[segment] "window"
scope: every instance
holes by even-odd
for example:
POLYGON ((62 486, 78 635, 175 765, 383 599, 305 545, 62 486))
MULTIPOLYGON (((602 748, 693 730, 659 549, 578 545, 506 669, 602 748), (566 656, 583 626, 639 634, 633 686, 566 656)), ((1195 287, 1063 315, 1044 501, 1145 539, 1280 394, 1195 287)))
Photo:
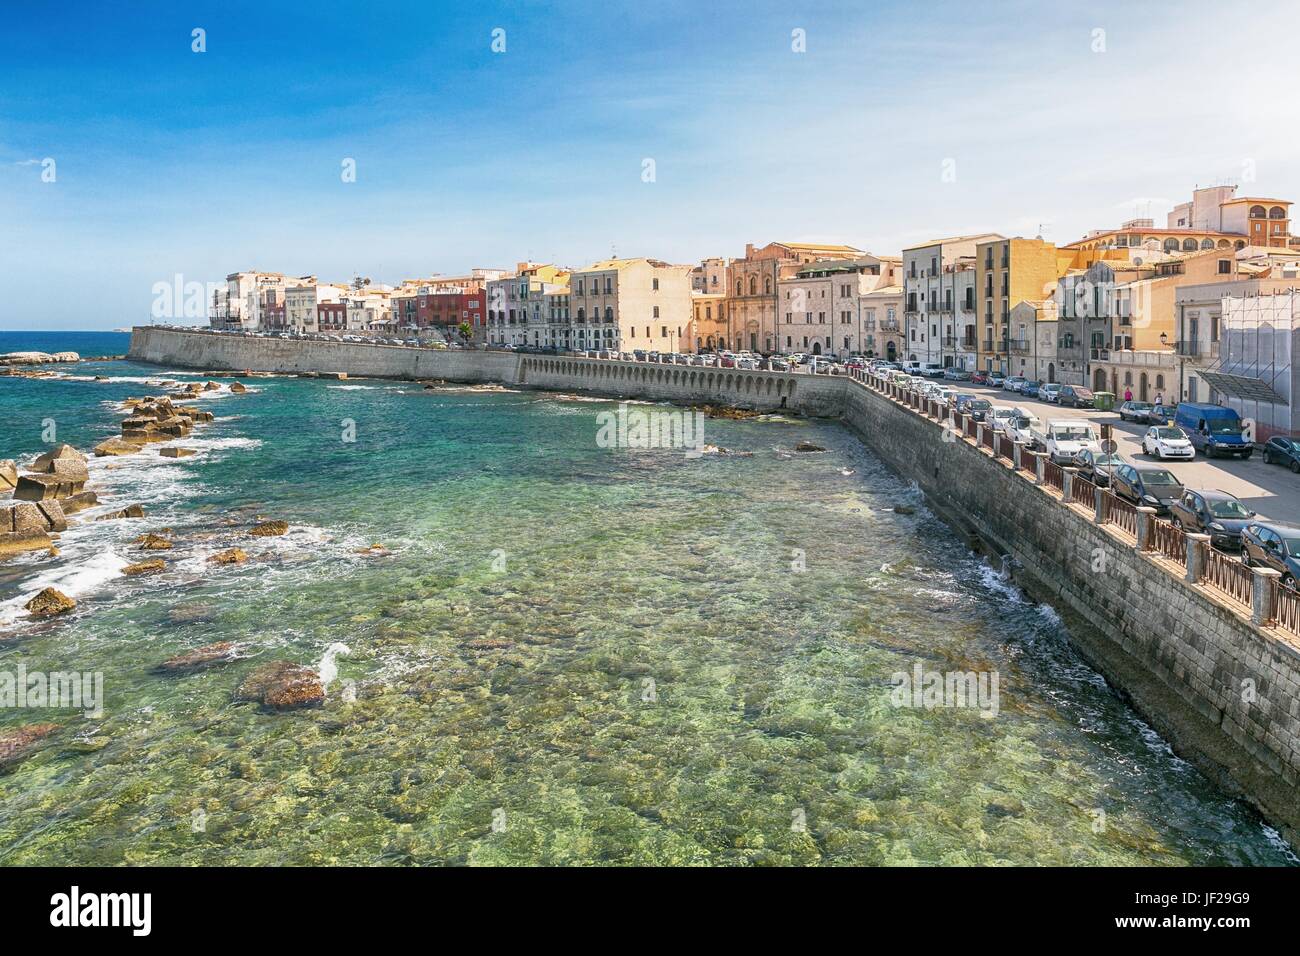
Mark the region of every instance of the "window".
POLYGON ((653 306, 653 315, 652 317, 656 318, 660 318, 660 313, 659 306, 653 306))
POLYGON ((1227 259, 1220 259, 1218 262, 1218 274, 1230 274, 1232 270, 1232 261, 1227 259))
POLYGON ((652 291, 659 291, 659 278, 652 278, 652 291))

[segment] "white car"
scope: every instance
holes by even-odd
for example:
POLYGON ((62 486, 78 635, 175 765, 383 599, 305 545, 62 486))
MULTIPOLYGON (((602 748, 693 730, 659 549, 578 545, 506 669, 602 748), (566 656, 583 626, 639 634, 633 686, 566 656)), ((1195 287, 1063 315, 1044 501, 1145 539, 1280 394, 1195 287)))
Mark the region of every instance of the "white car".
POLYGON ((1189 460, 1194 458, 1195 450, 1185 432, 1179 426, 1153 426, 1148 429, 1143 438, 1143 449, 1145 453, 1160 460, 1171 458, 1189 460))
POLYGON ((1022 409, 1016 408, 1013 412, 1013 416, 1010 423, 1005 430, 1013 439, 1024 442, 1030 450, 1035 450, 1041 443, 1039 437, 1042 427, 1042 423, 1037 417, 1022 409))
POLYGON ((1007 407, 993 407, 990 412, 988 419, 990 424, 994 431, 1009 433, 1010 427, 1015 418, 1015 410, 1007 407))

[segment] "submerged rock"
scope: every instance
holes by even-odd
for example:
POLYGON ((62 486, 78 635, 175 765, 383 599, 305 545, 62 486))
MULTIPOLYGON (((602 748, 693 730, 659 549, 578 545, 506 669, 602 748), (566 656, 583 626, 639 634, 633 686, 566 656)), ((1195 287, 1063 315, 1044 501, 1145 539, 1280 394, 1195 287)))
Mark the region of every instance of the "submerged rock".
POLYGON ((76 601, 53 587, 47 587, 40 592, 27 602, 25 607, 33 616, 42 617, 55 616, 73 610, 76 606, 76 601))
POLYGON ((108 520, 134 518, 143 518, 146 512, 141 504, 134 504, 115 512, 99 516, 96 520, 108 520))
POLYGON ((805 440, 797 443, 794 450, 797 452, 825 452, 826 448, 805 440))
POLYGON ((231 548, 212 555, 208 558, 209 562, 222 565, 242 563, 247 560, 247 555, 241 548, 231 548))
POLYGON ((128 565, 122 568, 122 574, 129 576, 140 576, 157 573, 163 571, 166 567, 165 562, 161 559, 151 559, 141 562, 128 565))
POLYGON ((287 522, 280 520, 273 520, 260 523, 251 528, 248 533, 253 536, 279 536, 287 533, 289 527, 287 522))
POLYGON ((0 770, 7 770, 33 754, 39 742, 60 729, 60 725, 51 723, 38 723, 0 732, 0 770))
POLYGON ((317 705, 324 700, 325 692, 317 672, 305 666, 286 661, 273 661, 258 667, 244 679, 236 693, 236 701, 252 701, 274 710, 284 710, 317 705))
POLYGON ((195 449, 179 447, 166 447, 160 449, 160 457, 178 458, 191 456, 197 453, 195 449))
POLYGON ((239 382, 235 380, 229 387, 230 392, 240 394, 247 392, 247 388, 239 382))
POLYGON ((173 542, 156 534, 146 533, 136 538, 134 542, 140 549, 147 550, 167 550, 173 548, 173 542))
POLYGON ((223 641, 204 646, 172 657, 158 665, 155 670, 162 673, 179 673, 193 671, 234 661, 238 655, 238 645, 232 641, 223 641))
POLYGON ((902 515, 914 515, 916 510, 915 507, 908 505, 896 505, 891 509, 896 513, 902 515))

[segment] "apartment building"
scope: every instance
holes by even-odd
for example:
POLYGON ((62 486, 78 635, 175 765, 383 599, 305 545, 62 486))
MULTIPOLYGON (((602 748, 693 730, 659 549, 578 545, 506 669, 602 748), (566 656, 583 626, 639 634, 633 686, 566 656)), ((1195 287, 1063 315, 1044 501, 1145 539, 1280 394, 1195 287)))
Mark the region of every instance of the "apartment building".
POLYGON ((851 259, 822 259, 800 266, 793 276, 778 281, 778 297, 780 309, 776 326, 776 351, 832 355, 843 358, 853 353, 865 353, 863 299, 869 292, 896 284, 902 260, 896 257, 878 257, 867 254, 851 259))
POLYGON ((1100 306, 1105 333, 1095 332, 1089 350, 1089 373, 1093 389, 1122 395, 1131 389, 1136 399, 1150 402, 1156 394, 1169 401, 1178 385, 1179 363, 1176 354, 1176 298, 1179 287, 1234 280, 1238 275, 1236 252, 1231 249, 1215 249, 1149 261, 1140 256, 1126 264, 1115 262, 1097 263, 1102 280, 1100 306))
POLYGON ((215 328, 242 330, 257 330, 272 327, 263 307, 268 300, 283 307, 283 292, 287 285, 301 281, 280 273, 249 270, 226 275, 226 288, 215 290, 209 316, 210 325, 215 328))
POLYGON ((791 242, 773 242, 759 248, 747 243, 744 257, 732 261, 728 269, 727 289, 730 338, 734 349, 771 354, 777 350, 777 326, 780 309, 778 285, 783 278, 792 278, 800 267, 821 259, 837 259, 854 258, 864 255, 864 251, 847 245, 791 242))
POLYGON ((570 271, 553 264, 522 262, 517 264, 514 274, 497 278, 487 283, 487 318, 484 338, 491 345, 542 346, 555 343, 545 341, 555 331, 550 328, 549 304, 544 297, 549 293, 561 292, 567 288, 570 271))
MULTIPOLYGON (((877 287, 861 296, 862 326, 862 352, 869 357, 879 357, 897 362, 904 353, 904 336, 902 322, 904 307, 904 290, 901 284, 877 287)), ((901 259, 899 272, 901 276, 901 259)))
MULTIPOLYGON (((1270 198, 1236 196, 1236 185, 1221 185, 1195 189, 1190 201, 1177 205, 1167 216, 1167 227, 1172 228, 1215 230, 1224 236, 1243 237, 1229 240, 1235 249, 1247 246, 1287 248, 1291 239, 1289 229, 1291 201, 1270 198)), ((1215 248, 1229 248, 1220 245, 1216 242, 1215 248)))
MULTIPOLYGON (((725 292, 710 293, 693 290, 691 299, 692 309, 692 320, 690 330, 686 337, 688 346, 687 351, 698 353, 721 351, 727 349, 729 331, 726 311, 728 299, 725 292)), ((725 274, 722 278, 722 287, 725 288, 725 274)))
POLYGON ((319 331, 320 312, 319 305, 326 303, 340 303, 347 290, 346 286, 330 283, 320 283, 313 277, 306 277, 307 281, 300 280, 294 284, 288 285, 285 290, 285 320, 287 328, 298 331, 319 331))
POLYGON ((692 269, 691 277, 692 291, 708 294, 718 294, 725 295, 727 291, 727 280, 728 272, 733 260, 725 257, 711 257, 702 260, 700 264, 692 269))
POLYGON ((906 360, 950 366, 968 361, 976 354, 974 346, 958 345, 972 341, 968 331, 975 323, 973 263, 979 243, 1002 237, 994 232, 974 235, 956 236, 934 240, 904 249, 902 253, 902 285, 904 292, 904 353, 906 360))
POLYGON ((569 278, 572 349, 687 351, 689 347, 687 336, 692 321, 691 266, 671 264, 649 258, 617 258, 599 261, 572 273, 569 278))
POLYGON ((1075 253, 1058 250, 1056 246, 1039 238, 1034 239, 998 237, 980 240, 976 245, 975 260, 976 300, 979 308, 977 366, 982 370, 1014 375, 1012 358, 1028 361, 1031 342, 1037 340, 1037 332, 1013 339, 1011 319, 1012 310, 1021 303, 1041 303, 1054 298, 1059 280, 1078 257, 1075 253))

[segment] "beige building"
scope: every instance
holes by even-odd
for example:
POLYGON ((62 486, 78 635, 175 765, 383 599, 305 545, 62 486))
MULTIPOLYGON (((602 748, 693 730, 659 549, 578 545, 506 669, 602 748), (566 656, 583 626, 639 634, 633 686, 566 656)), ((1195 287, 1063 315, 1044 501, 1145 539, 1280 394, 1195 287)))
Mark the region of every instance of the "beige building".
POLYGON ((486 285, 487 315, 485 340, 489 345, 543 347, 555 343, 546 341, 550 328, 549 306, 545 300, 546 294, 566 289, 570 270, 551 264, 520 262, 514 273, 487 280, 486 285))
POLYGON ((728 270, 727 290, 730 337, 733 350, 769 353, 777 351, 777 325, 781 311, 778 288, 781 279, 793 277, 800 267, 821 259, 840 259, 857 257, 866 254, 861 250, 846 245, 790 242, 772 242, 758 249, 747 243, 745 257, 732 261, 728 270))
POLYGON ((903 331, 905 346, 901 356, 903 360, 952 366, 974 354, 974 346, 957 345, 973 341, 967 333, 975 323, 974 300, 970 298, 974 283, 969 263, 973 262, 979 242, 1001 237, 994 232, 937 239, 904 249, 902 255, 902 282, 905 298, 903 331))
POLYGON ((903 344, 902 317, 904 309, 904 291, 902 285, 890 285, 877 288, 864 294, 861 299, 862 315, 862 351, 867 357, 884 358, 890 361, 898 361, 904 353, 903 344))
POLYGON ((600 261, 572 273, 569 279, 571 321, 571 347, 575 349, 645 350, 679 352, 688 349, 687 337, 692 320, 691 266, 671 264, 649 258, 620 258, 600 261))
POLYGON ((896 285, 901 267, 900 258, 863 255, 852 259, 822 259, 800 266, 793 276, 778 281, 778 298, 780 306, 776 327, 776 352, 801 352, 845 358, 854 353, 865 354, 864 297, 875 290, 896 285))
POLYGON ((317 282, 314 277, 308 277, 309 281, 300 281, 296 284, 287 286, 285 290, 285 320, 287 328, 298 331, 319 331, 318 306, 327 303, 341 303, 348 289, 345 285, 317 282))
MULTIPOLYGON (((727 350, 729 330, 726 314, 727 298, 724 292, 712 293, 692 291, 692 320, 690 330, 686 336, 688 347, 684 351, 703 353, 727 350)), ((725 275, 722 281, 725 287, 725 275)))

